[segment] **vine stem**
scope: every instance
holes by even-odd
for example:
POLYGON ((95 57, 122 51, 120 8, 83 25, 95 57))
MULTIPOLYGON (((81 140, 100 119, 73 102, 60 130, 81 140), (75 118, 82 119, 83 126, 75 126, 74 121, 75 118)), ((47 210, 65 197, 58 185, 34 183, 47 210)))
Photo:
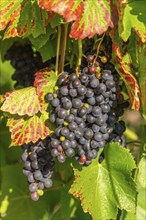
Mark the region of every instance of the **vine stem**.
POLYGON ((100 47, 103 41, 105 34, 106 33, 104 33, 100 40, 99 44, 98 44, 96 53, 95 57, 94 62, 95 63, 98 56, 100 47))
POLYGON ((79 75, 79 70, 81 65, 82 53, 82 40, 78 40, 78 45, 79 53, 78 62, 76 70, 76 74, 79 75))
POLYGON ((58 74, 58 69, 59 59, 60 47, 61 33, 61 27, 59 24, 58 28, 58 32, 57 41, 57 46, 56 55, 56 59, 55 72, 57 76, 58 74))
POLYGON ((67 41, 68 27, 68 23, 66 23, 63 27, 63 33, 62 46, 61 55, 60 62, 59 73, 63 72, 64 68, 65 58, 66 45, 67 41))

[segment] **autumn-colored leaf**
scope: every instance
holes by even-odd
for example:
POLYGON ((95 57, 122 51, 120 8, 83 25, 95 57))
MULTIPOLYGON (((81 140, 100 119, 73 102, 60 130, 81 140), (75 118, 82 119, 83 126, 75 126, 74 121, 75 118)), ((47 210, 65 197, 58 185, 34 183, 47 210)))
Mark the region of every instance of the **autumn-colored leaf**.
POLYGON ((44 139, 49 135, 51 134, 51 129, 50 131, 48 124, 47 126, 46 121, 48 118, 48 113, 46 112, 42 114, 40 115, 42 116, 33 115, 32 117, 20 118, 16 119, 12 118, 12 117, 8 119, 7 124, 11 133, 11 138, 12 142, 11 145, 13 146, 17 146, 22 145, 25 143, 33 142, 34 143, 38 141, 40 139, 44 139))
POLYGON ((17 0, 17 1, 13 0, 9 1, 10 0, 2 0, 0 4, 0 13, 1 17, 0 24, 0 30, 4 30, 5 28, 4 39, 7 38, 18 36, 18 37, 27 36, 31 34, 35 37, 39 36, 41 34, 45 34, 46 30, 46 27, 49 21, 54 15, 53 13, 48 13, 40 8, 39 9, 38 5, 36 1, 25 0, 25 1, 21 0, 17 0))
POLYGON ((21 4, 23 1, 24 0, 20 0, 14 1, 16 0, 11 1, 7 0, 1 0, 0 5, 0 13, 1 17, 0 22, 0 30, 4 30, 7 26, 7 29, 5 35, 13 37, 19 35, 17 29, 17 24, 19 21, 20 14, 21 8, 22 7, 21 4))
POLYGON ((16 114, 21 115, 19 116, 26 115, 31 116, 41 111, 41 108, 38 97, 36 93, 36 89, 33 87, 28 87, 23 89, 17 90, 15 90, 10 93, 6 93, 5 100, 1 108, 2 111, 8 112, 11 114, 16 114))
POLYGON ((73 26, 72 24, 70 35, 72 38, 79 39, 83 39, 87 37, 92 37, 96 34, 102 35, 108 28, 109 27, 113 27, 113 24, 111 20, 110 10, 109 3, 107 0, 94 0, 96 1, 87 0, 83 1, 77 0, 71 1, 73 0, 64 0, 62 1, 58 0, 54 1, 48 0, 38 0, 38 3, 40 7, 47 10, 48 11, 52 11, 61 15, 62 15, 67 22, 72 21, 74 21, 73 26))
POLYGON ((140 43, 140 39, 137 43, 137 51, 138 65, 139 63, 138 68, 139 75, 138 79, 141 93, 140 97, 141 101, 141 111, 144 118, 146 121, 146 64, 145 60, 146 56, 146 43, 144 44, 143 45, 141 41, 140 43))
POLYGON ((118 71, 121 77, 125 83, 126 86, 129 94, 130 100, 132 105, 132 109, 137 110, 139 110, 140 106, 140 102, 139 97, 140 92, 138 83, 136 79, 132 73, 131 70, 131 63, 130 56, 127 52, 123 55, 122 56, 121 49, 121 48, 117 42, 114 42, 113 45, 113 51, 114 51, 113 55, 117 71, 118 71))
POLYGON ((53 70, 52 72, 49 68, 45 68, 41 70, 36 73, 35 76, 34 86, 36 87, 37 94, 41 105, 44 110, 46 110, 46 109, 48 105, 48 103, 46 103, 45 99, 45 95, 49 92, 53 92, 53 89, 55 85, 57 80, 57 76, 53 70))

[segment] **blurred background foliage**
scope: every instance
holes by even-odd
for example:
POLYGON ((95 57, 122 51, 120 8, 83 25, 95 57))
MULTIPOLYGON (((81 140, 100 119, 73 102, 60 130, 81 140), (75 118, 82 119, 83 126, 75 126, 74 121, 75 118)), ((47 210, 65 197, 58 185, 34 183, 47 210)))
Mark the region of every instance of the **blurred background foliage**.
MULTIPOLYGON (((27 182, 25 177, 22 173, 22 164, 20 159, 22 151, 20 147, 9 148, 10 142, 10 134, 6 125, 6 120, 1 113, 0 118, 0 162, 0 171, 1 179, 0 177, 1 191, 0 189, 1 200, 0 209, 1 219, 14 220, 71 220, 90 220, 91 218, 89 214, 85 214, 82 209, 79 200, 77 200, 67 193, 73 180, 73 175, 71 167, 67 168, 62 165, 56 166, 56 173, 54 179, 54 184, 52 188, 41 197, 39 201, 35 202, 31 201, 28 194, 28 189, 27 182)), ((141 155, 145 153, 146 147, 143 147, 146 142, 146 126, 142 117, 139 112, 127 110, 124 115, 124 119, 126 123, 127 127, 125 134, 127 145, 131 152, 134 156, 137 162, 140 160, 141 155)), ((0 59, 0 89, 1 87, 0 93, 3 94, 6 92, 13 90, 14 81, 10 80, 14 70, 8 61, 3 63, 0 59)), ((140 187, 139 191, 138 204, 137 208, 138 210, 138 219, 143 220, 145 215, 146 194, 144 189, 140 187)), ((124 219, 131 220, 135 219, 135 216, 123 212, 118 219, 124 219)))

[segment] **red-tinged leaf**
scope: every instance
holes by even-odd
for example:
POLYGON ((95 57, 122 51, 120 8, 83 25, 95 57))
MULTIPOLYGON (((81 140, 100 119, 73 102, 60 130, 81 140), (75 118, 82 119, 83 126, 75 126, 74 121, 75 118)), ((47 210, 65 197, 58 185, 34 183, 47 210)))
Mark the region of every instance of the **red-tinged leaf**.
POLYGON ((79 0, 73 0, 75 1, 69 0, 54 0, 56 1, 48 0, 38 0, 38 3, 39 7, 48 11, 52 11, 59 14, 63 16, 67 22, 69 22, 77 19, 78 15, 82 13, 83 7, 83 2, 79 0))
POLYGON ((48 105, 48 103, 46 103, 45 99, 45 95, 49 92, 53 92, 53 89, 55 85, 57 80, 57 76, 53 70, 52 72, 49 68, 45 68, 41 70, 35 74, 35 78, 34 85, 36 88, 37 94, 41 105, 44 110, 46 110, 46 109, 48 105))
POLYGON ((14 1, 16 0, 11 1, 5 0, 1 0, 0 7, 0 13, 1 17, 0 24, 0 30, 4 30, 7 26, 7 29, 5 35, 5 36, 9 36, 13 37, 15 36, 19 36, 18 32, 17 31, 17 24, 19 21, 20 14, 21 8, 21 4, 23 1, 24 0, 20 0, 14 1))
POLYGON ((32 117, 20 118, 19 119, 9 118, 7 122, 7 126, 8 126, 11 133, 11 139, 12 141, 11 146, 19 146, 25 143, 33 142, 34 143, 40 139, 44 139, 53 132, 49 129, 49 127, 46 123, 47 118, 48 120, 48 114, 46 111, 43 115, 42 113, 41 116, 33 115, 32 117))
POLYGON ((118 71, 126 85, 129 95, 132 106, 132 109, 137 110, 139 110, 140 106, 139 94, 140 92, 138 83, 136 79, 132 73, 131 70, 131 63, 130 56, 127 52, 123 55, 122 55, 119 44, 115 42, 113 44, 114 58, 117 71, 118 71))
POLYGON ((110 9, 109 4, 107 0, 97 0, 95 1, 88 0, 84 1, 84 6, 82 11, 83 12, 79 14, 77 19, 73 24, 71 28, 70 37, 72 37, 76 39, 83 39, 87 37, 91 38, 92 37, 96 34, 100 35, 107 31, 107 30, 110 26, 112 29, 113 25, 113 24, 111 20, 110 9))
POLYGON ((142 44, 139 39, 139 41, 137 43, 137 49, 138 65, 139 63, 138 69, 139 75, 138 79, 141 93, 140 97, 141 101, 141 111, 144 118, 146 121, 146 64, 145 60, 146 56, 146 44, 142 44))
POLYGON ((17 114, 21 116, 23 115, 27 115, 31 116, 41 111, 41 108, 38 97, 36 93, 36 89, 33 87, 29 87, 27 88, 22 89, 18 90, 15 90, 10 93, 6 93, 5 98, 4 96, 5 100, 1 108, 1 110, 5 112, 9 112, 11 114, 17 114))
POLYGON ((58 0, 54 1, 48 0, 38 0, 38 3, 40 7, 47 10, 48 11, 52 11, 57 13, 63 16, 67 22, 72 21, 74 21, 73 26, 72 24, 70 35, 72 38, 79 39, 83 39, 87 37, 92 37, 96 34, 102 35, 108 28, 109 27, 113 28, 113 24, 111 20, 110 10, 109 3, 107 0, 94 0, 96 1, 87 0, 83 1, 77 0, 71 1, 73 0, 64 0, 62 1, 58 0))

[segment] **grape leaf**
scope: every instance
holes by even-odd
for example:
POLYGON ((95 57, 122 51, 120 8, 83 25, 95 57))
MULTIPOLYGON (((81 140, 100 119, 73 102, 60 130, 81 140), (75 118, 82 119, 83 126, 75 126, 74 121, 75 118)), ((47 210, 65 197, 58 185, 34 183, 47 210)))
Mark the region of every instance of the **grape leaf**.
POLYGON ((22 0, 16 0, 18 1, 10 0, 12 1, 6 0, 2 0, 0 4, 0 12, 1 16, 0 25, 0 30, 4 30, 7 26, 7 29, 4 37, 6 38, 9 37, 19 36, 17 29, 17 23, 19 22, 20 12, 22 7, 21 4, 24 1, 22 0))
MULTIPOLYGON (((50 39, 51 34, 53 34, 56 30, 51 28, 51 27, 49 24, 46 29, 46 33, 44 34, 39 35, 39 37, 35 38, 33 36, 29 36, 29 38, 31 42, 37 51, 45 45, 46 47, 46 43, 51 44, 52 44, 52 40, 51 43, 47 41, 50 39)), ((50 55, 50 52, 48 49, 49 53, 50 55)))
POLYGON ((8 126, 11 133, 11 139, 12 141, 11 146, 17 146, 21 145, 25 143, 33 142, 34 143, 38 141, 40 139, 44 139, 52 133, 52 132, 49 128, 49 126, 47 122, 48 117, 48 113, 46 112, 40 115, 41 116, 33 115, 32 117, 20 118, 14 119, 16 118, 8 118, 7 125, 8 126))
POLYGON ((27 115, 31 116, 41 111, 41 108, 38 97, 36 93, 36 89, 33 87, 28 87, 23 89, 17 90, 15 90, 10 93, 6 93, 5 100, 2 106, 1 105, 1 110, 7 112, 11 113, 12 114, 17 114, 21 116, 23 115, 27 115))
POLYGON ((138 65, 139 63, 138 68, 139 75, 138 79, 141 93, 140 97, 141 99, 141 110, 144 118, 146 121, 146 64, 145 60, 146 54, 146 44, 142 44, 139 40, 137 43, 137 49, 138 65))
POLYGON ((113 57, 116 67, 117 70, 123 80, 124 81, 128 91, 130 99, 132 105, 132 109, 137 110, 139 110, 140 106, 139 94, 140 92, 138 83, 136 79, 132 73, 131 63, 131 59, 130 54, 126 51, 125 50, 123 55, 121 51, 122 46, 119 41, 118 44, 115 39, 115 42, 113 44, 113 48, 114 54, 113 52, 113 57))
POLYGON ((45 100, 45 95, 49 92, 53 92, 53 89, 55 85, 57 80, 57 76, 53 70, 52 72, 49 68, 45 68, 41 70, 36 73, 35 76, 34 86, 36 87, 37 94, 41 105, 44 110, 47 108, 48 104, 45 100))
POLYGON ((131 176, 131 172, 135 167, 135 163, 129 151, 121 147, 116 143, 112 143, 105 146, 105 158, 101 164, 98 163, 97 159, 94 160, 90 166, 79 169, 74 168, 75 179, 73 183, 69 192, 80 199, 84 212, 89 212, 94 220, 97 219, 103 220, 108 219, 115 219, 117 214, 117 208, 124 209, 128 211, 135 212, 135 203, 136 191, 134 182, 131 176))
POLYGON ((70 0, 66 1, 66 0, 61 1, 57 0, 56 1, 46 0, 38 0, 38 3, 40 7, 47 10, 48 11, 52 11, 59 14, 63 16, 67 22, 74 21, 71 28, 70 37, 77 39, 83 39, 87 37, 92 37, 96 34, 100 35, 105 32, 108 28, 109 27, 113 28, 113 24, 111 20, 110 10, 109 3, 107 0, 98 0, 94 1, 88 0, 83 1, 77 0, 74 1, 70 0))
POLYGON ((53 13, 48 13, 40 8, 39 7, 36 1, 32 1, 28 0, 25 1, 21 0, 13 1, 15 0, 8 1, 2 0, 0 7, 1 18, 0 25, 0 30, 4 30, 5 28, 4 39, 7 38, 18 36, 19 37, 25 36, 25 37, 31 34, 35 37, 37 37, 41 34, 45 34, 46 32, 46 27, 49 21, 54 15, 53 13))
POLYGON ((126 42, 131 34, 131 29, 134 29, 137 35, 138 35, 142 42, 146 42, 146 13, 145 8, 146 10, 146 4, 145 0, 141 0, 139 1, 132 1, 125 5, 123 5, 123 14, 121 15, 121 19, 119 19, 119 23, 120 27, 119 29, 120 31, 119 35, 120 33, 121 38, 126 42))

